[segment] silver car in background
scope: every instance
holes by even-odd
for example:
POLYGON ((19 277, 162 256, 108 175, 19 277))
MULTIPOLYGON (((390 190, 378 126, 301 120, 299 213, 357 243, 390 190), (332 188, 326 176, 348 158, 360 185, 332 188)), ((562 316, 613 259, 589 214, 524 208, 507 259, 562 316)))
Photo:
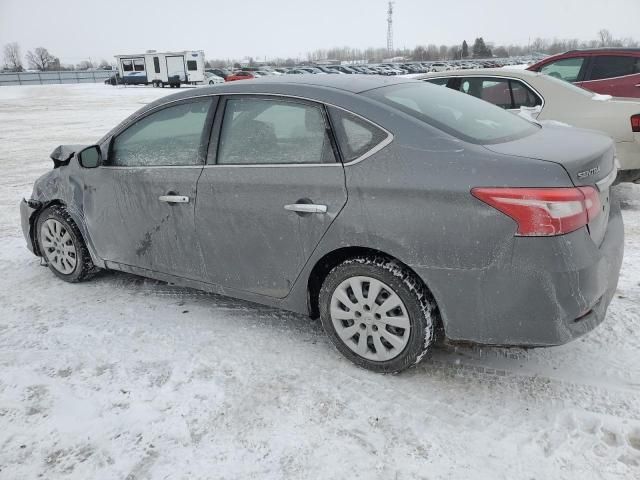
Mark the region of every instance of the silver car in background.
POLYGON ((589 331, 602 322, 617 284, 623 249, 623 226, 620 211, 609 189, 615 177, 613 142, 605 136, 577 129, 541 127, 473 97, 419 81, 390 77, 351 75, 289 75, 227 84, 169 95, 142 108, 91 146, 60 146, 53 152, 54 169, 36 181, 32 196, 21 204, 22 225, 28 247, 47 262, 54 274, 70 283, 86 279, 99 269, 119 270, 319 317, 339 351, 360 366, 379 372, 397 372, 417 363, 429 352, 438 329, 450 340, 499 345, 543 346, 563 344, 589 331))

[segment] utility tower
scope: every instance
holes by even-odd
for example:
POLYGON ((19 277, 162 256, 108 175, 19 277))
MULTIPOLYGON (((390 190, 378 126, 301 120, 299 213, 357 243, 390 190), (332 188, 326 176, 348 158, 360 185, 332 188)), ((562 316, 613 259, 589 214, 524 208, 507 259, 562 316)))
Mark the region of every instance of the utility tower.
POLYGON ((387 36, 387 49, 389 54, 393 56, 393 6, 396 1, 388 1, 387 21, 388 25, 387 36))

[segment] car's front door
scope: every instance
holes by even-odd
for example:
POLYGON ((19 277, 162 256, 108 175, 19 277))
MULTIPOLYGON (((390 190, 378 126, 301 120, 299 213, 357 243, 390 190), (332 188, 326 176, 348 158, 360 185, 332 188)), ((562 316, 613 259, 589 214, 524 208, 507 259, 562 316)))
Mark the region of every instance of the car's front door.
POLYGON ((115 136, 103 165, 87 174, 85 189, 85 217, 98 256, 107 261, 197 280, 203 279, 202 258, 196 236, 194 219, 197 181, 202 171, 214 99, 205 97, 172 103, 156 110, 137 121, 115 136))
POLYGON ((280 298, 286 296, 313 251, 346 202, 347 196, 343 166, 337 156, 324 107, 314 103, 280 97, 250 96, 228 96, 216 117, 207 162, 198 184, 198 201, 196 205, 196 224, 209 282, 225 287, 280 298))

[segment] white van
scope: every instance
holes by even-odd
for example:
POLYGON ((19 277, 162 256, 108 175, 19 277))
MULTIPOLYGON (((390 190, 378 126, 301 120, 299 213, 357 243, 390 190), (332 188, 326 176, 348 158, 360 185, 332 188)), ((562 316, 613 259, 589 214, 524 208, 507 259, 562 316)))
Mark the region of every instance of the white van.
POLYGON ((202 83, 205 79, 204 74, 205 62, 203 50, 195 51, 167 52, 162 53, 151 50, 143 54, 119 55, 115 56, 118 70, 123 84, 151 84, 155 87, 163 87, 167 84, 171 87, 178 87, 182 84, 195 84, 202 83))

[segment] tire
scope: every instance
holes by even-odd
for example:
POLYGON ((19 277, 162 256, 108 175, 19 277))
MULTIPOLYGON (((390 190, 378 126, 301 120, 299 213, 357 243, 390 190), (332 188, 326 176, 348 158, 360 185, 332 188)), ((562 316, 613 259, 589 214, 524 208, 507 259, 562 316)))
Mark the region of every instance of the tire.
POLYGON ((57 276, 63 280, 72 283, 80 282, 89 278, 99 270, 92 261, 86 245, 78 228, 64 207, 55 205, 44 210, 38 217, 36 224, 39 249, 50 270, 57 276))
POLYGON ((213 81, 209 81, 209 85, 211 86, 215 84, 213 81))
POLYGON ((325 279, 319 293, 319 306, 321 322, 325 331, 338 350, 356 365, 380 373, 396 373, 419 363, 428 352, 435 339, 435 303, 421 281, 397 262, 383 257, 360 257, 347 260, 331 270, 325 279), (372 287, 378 292, 375 298, 369 299, 372 287), (387 310, 380 310, 382 305, 387 305, 387 310), (356 296, 356 289, 361 291, 356 296))

